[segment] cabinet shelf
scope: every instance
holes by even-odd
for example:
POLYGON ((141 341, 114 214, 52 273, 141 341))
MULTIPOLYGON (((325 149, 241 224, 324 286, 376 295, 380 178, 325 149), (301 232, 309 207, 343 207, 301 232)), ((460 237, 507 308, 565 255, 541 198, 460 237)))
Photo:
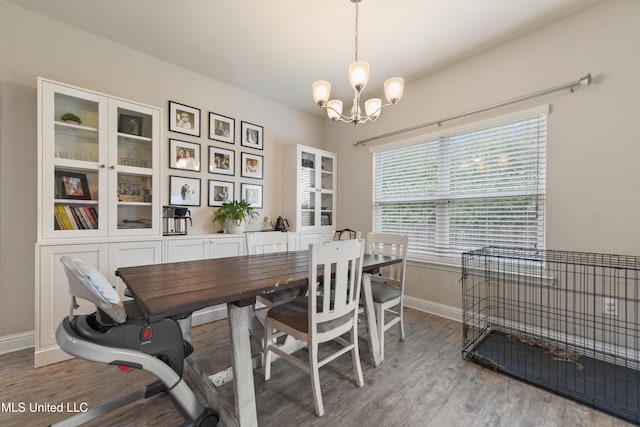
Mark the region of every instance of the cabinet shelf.
POLYGON ((54 199, 54 204, 57 205, 98 205, 98 201, 96 200, 91 200, 69 199, 54 199))
POLYGON ((118 138, 121 139, 126 142, 131 142, 135 143, 144 142, 152 142, 152 138, 150 137, 140 136, 124 133, 118 133, 118 138))
POLYGON ((97 171, 100 167, 98 162, 86 161, 80 160, 59 158, 55 158, 54 163, 56 170, 75 171, 97 171))
POLYGON ((65 131, 75 135, 86 133, 95 137, 97 136, 98 129, 94 127, 91 127, 73 123, 58 121, 54 121, 56 132, 65 131))
POLYGON ((119 201, 118 204, 118 206, 149 206, 149 207, 153 205, 151 202, 135 202, 123 201, 119 201))

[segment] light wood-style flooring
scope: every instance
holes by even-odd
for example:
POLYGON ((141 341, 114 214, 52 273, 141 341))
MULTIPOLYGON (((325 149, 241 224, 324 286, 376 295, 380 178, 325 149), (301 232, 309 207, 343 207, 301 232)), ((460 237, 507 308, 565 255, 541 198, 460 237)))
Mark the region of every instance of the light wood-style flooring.
MULTIPOLYGON (((281 360, 272 364, 272 379, 265 383, 260 368, 254 372, 258 417, 261 426, 432 426, 437 427, 460 426, 591 426, 598 427, 631 425, 619 419, 462 359, 461 354, 461 324, 414 310, 406 309, 406 341, 399 341, 397 328, 387 333, 385 361, 378 369, 371 366, 366 343, 361 341, 360 351, 365 382, 364 388, 356 388, 350 356, 346 355, 320 369, 320 376, 326 416, 319 418, 314 415, 310 382, 305 373, 281 360)), ((28 413, 29 403, 85 403, 90 407, 140 388, 155 379, 145 372, 133 371, 123 373, 114 367, 75 359, 34 370, 32 350, 24 350, 0 356, 0 402, 26 403, 26 413, 0 413, 0 426, 42 426, 66 418, 68 414, 44 413, 28 413)), ((177 426, 184 422, 167 396, 159 395, 144 401, 139 401, 93 421, 90 426, 177 426)), ((230 365, 230 355, 227 322, 223 320, 193 328, 194 357, 205 371, 214 372, 230 365)), ((233 395, 232 386, 223 387, 230 399, 233 395)))

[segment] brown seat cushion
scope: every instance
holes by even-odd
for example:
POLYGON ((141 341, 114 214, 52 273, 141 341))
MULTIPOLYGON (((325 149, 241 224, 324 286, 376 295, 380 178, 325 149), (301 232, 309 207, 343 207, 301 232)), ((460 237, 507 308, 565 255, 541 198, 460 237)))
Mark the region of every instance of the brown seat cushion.
MULTIPOLYGON (((276 320, 286 324, 301 332, 308 333, 308 297, 298 297, 292 301, 271 308, 268 312, 268 316, 276 320)), ((353 314, 350 313, 328 322, 318 324, 318 332, 325 332, 348 322, 353 318, 353 314)))

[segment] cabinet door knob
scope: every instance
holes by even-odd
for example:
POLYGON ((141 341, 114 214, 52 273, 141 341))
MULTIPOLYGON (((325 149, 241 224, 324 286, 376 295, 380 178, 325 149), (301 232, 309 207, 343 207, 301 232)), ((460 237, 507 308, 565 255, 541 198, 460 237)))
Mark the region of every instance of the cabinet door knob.
POLYGON ((102 164, 98 167, 103 168, 105 168, 105 166, 106 165, 102 164))
POLYGON ((115 167, 116 166, 112 165, 111 164, 110 169, 115 169, 115 167))

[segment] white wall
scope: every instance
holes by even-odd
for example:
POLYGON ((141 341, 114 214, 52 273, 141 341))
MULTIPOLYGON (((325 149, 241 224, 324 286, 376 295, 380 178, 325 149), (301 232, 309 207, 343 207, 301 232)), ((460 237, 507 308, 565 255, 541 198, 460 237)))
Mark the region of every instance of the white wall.
MULTIPOLYGON (((640 255, 640 145, 638 137, 638 96, 640 92, 640 57, 637 53, 637 44, 640 39, 640 2, 636 0, 611 0, 569 18, 557 22, 545 28, 461 62, 407 85, 404 98, 398 106, 384 111, 378 122, 357 127, 357 138, 362 139, 472 110, 575 80, 589 72, 594 75, 594 84, 572 94, 567 91, 481 115, 445 124, 451 126, 550 102, 552 109, 548 122, 547 218, 547 247, 552 249, 640 255)), ((340 158, 339 169, 338 226, 371 231, 371 156, 365 146, 353 147, 354 127, 326 122, 325 149, 337 152, 340 158)), ((460 273, 410 266, 407 295, 454 307, 461 307, 460 273)))
POLYGON ((235 118, 236 124, 236 190, 239 195, 239 182, 252 182, 264 185, 264 207, 260 215, 276 216, 282 213, 282 151, 287 144, 300 143, 313 146, 322 146, 322 123, 319 119, 135 51, 51 20, 0 0, 0 123, 1 163, 0 234, 3 243, 0 247, 0 336, 34 330, 34 261, 36 194, 36 78, 40 76, 103 93, 163 108, 163 177, 162 202, 168 204, 168 175, 175 174, 200 178, 202 185, 202 208, 191 208, 194 219, 192 234, 214 232, 212 220, 213 208, 207 207, 207 180, 229 178, 207 173, 209 144, 231 149, 229 144, 217 143, 208 139, 208 111, 235 118), (264 152, 264 180, 241 179, 238 167, 240 157, 239 128, 242 120, 264 126, 264 152), (202 113, 201 138, 167 132, 168 104, 170 100, 200 108, 202 113), (168 168, 168 141, 170 137, 201 144, 202 172, 183 173, 168 168), (11 216, 16 212, 22 216, 18 222, 11 216))

